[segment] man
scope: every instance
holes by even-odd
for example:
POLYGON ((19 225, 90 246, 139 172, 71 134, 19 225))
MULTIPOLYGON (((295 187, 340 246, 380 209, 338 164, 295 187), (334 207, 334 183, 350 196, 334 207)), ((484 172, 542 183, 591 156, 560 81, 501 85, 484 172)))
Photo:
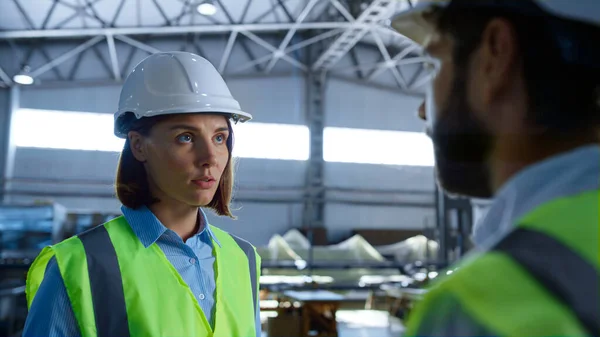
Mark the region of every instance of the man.
POLYGON ((426 103, 420 114, 434 143, 439 184, 449 193, 494 200, 487 214, 474 230, 473 237, 477 249, 459 263, 455 272, 438 280, 409 318, 406 335, 481 336, 500 335, 550 336, 600 335, 599 256, 600 149, 598 139, 600 127, 600 0, 468 0, 434 1, 421 0, 413 9, 394 18, 392 25, 397 31, 422 45, 433 61, 436 75, 428 91, 426 103))

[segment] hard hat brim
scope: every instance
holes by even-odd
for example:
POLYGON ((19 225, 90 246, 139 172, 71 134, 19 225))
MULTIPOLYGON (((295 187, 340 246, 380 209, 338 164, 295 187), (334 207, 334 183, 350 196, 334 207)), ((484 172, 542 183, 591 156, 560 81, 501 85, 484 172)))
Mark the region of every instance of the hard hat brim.
POLYGON ((394 16, 391 21, 391 26, 394 30, 410 39, 420 45, 424 45, 432 34, 435 32, 435 23, 432 19, 432 14, 440 11, 447 7, 450 1, 421 1, 411 9, 402 12, 394 16))
MULTIPOLYGON (((169 110, 151 111, 144 111, 138 119, 164 115, 187 114, 197 114, 218 115, 222 115, 237 122, 245 123, 253 118, 251 114, 241 110, 225 109, 214 109, 208 108, 198 109, 174 108, 169 110)), ((116 115, 114 135, 123 139, 127 138, 127 133, 117 127, 118 119, 127 113, 132 113, 137 116, 140 116, 134 111, 119 111, 116 115)))

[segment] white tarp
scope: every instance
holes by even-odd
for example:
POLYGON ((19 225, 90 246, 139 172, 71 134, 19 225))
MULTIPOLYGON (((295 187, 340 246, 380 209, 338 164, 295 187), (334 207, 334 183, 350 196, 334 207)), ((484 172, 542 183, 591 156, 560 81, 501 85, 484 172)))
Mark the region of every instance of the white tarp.
POLYGON ((403 241, 389 245, 376 247, 376 250, 381 254, 387 256, 393 256, 398 263, 412 263, 418 261, 430 260, 437 256, 438 247, 438 243, 428 239, 422 235, 418 235, 403 241))
MULTIPOLYGON (((313 247, 313 260, 334 263, 373 263, 385 261, 385 256, 393 256, 397 263, 409 263, 426 260, 436 256, 438 248, 437 242, 428 239, 422 235, 418 235, 397 243, 375 247, 370 244, 360 235, 355 235, 340 243, 334 245, 313 247)), ((287 261, 304 260, 309 260, 310 243, 307 238, 295 229, 287 232, 282 236, 277 234, 272 237, 267 246, 258 248, 259 253, 263 259, 287 261)))
MULTIPOLYGON (((430 251, 429 256, 433 256, 437 250, 437 243, 428 240, 423 236, 417 236, 395 244, 379 247, 375 247, 370 244, 360 235, 356 235, 338 244, 326 246, 313 246, 312 258, 315 263, 341 265, 356 265, 375 264, 386 261, 384 255, 393 256, 398 264, 405 264, 425 259, 428 244, 430 251)), ((292 230, 282 235, 274 235, 266 247, 258 247, 257 250, 264 261, 277 262, 275 261, 288 262, 293 261, 296 268, 277 269, 279 268, 264 269, 261 279, 261 283, 301 283, 306 281, 306 272, 304 268, 310 258, 310 242, 298 230, 292 230)), ((393 281, 398 282, 410 282, 410 278, 400 274, 400 269, 392 268, 381 269, 356 267, 348 269, 314 269, 312 281, 320 283, 342 282, 351 282, 361 284, 377 283, 393 281)))

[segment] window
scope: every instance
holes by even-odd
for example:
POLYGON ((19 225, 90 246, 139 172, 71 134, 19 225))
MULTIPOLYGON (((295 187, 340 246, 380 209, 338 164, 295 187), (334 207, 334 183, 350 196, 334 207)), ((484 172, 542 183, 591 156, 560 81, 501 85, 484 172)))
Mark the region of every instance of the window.
POLYGON ((15 114, 13 129, 14 142, 17 147, 28 147, 62 149, 100 151, 110 151, 121 152, 125 141, 113 135, 113 115, 109 114, 27 109, 19 109, 15 114))
MULTIPOLYGON (((15 114, 13 128, 13 135, 16 147, 26 147, 121 152, 125 141, 113 135, 113 114, 26 109, 19 109, 15 114)), ((252 122, 234 125, 235 143, 233 155, 237 157, 250 158, 296 160, 307 160, 309 156, 309 129, 305 126, 297 125, 260 123, 252 122)))
POLYGON ((359 163, 372 164, 416 166, 434 166, 434 154, 431 140, 424 133, 418 132, 391 131, 326 127, 324 131, 324 160, 330 162, 359 163))
POLYGON ((269 159, 294 160, 299 160, 303 161, 309 159, 309 130, 307 126, 300 125, 265 123, 259 123, 251 121, 246 123, 241 123, 233 126, 234 132, 234 147, 233 154, 235 157, 269 159))

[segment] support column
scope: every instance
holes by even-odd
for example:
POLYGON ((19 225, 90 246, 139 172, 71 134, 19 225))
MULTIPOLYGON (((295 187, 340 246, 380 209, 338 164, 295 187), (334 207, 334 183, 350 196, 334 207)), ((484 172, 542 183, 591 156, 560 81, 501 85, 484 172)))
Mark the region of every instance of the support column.
POLYGON ((10 181, 13 176, 14 167, 15 147, 12 135, 12 128, 14 112, 19 108, 19 98, 20 88, 16 85, 8 89, 1 89, 0 92, 0 203, 6 203, 10 201, 7 193, 10 189, 10 181))
POLYGON ((473 210, 470 199, 462 197, 450 197, 436 185, 435 187, 436 205, 437 235, 439 242, 438 258, 441 263, 446 264, 451 264, 461 258, 471 247, 471 242, 470 237, 473 225, 473 210))
MULTIPOLYGON (((312 247, 314 239, 315 229, 324 227, 324 201, 325 197, 324 176, 323 141, 324 119, 324 100, 326 76, 324 72, 318 73, 310 73, 307 77, 307 118, 310 135, 310 148, 306 179, 306 187, 303 217, 303 225, 306 229, 307 235, 312 247)), ((309 265, 312 265, 312 248, 309 252, 309 265)))

